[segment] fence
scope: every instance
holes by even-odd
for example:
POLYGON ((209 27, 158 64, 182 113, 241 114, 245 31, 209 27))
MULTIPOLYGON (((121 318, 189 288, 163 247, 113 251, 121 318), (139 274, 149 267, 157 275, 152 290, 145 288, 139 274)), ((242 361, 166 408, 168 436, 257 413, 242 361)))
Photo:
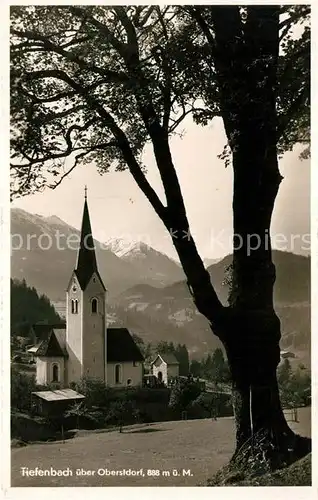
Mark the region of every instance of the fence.
POLYGON ((297 408, 285 408, 284 411, 285 416, 287 421, 294 422, 299 422, 298 417, 298 412, 297 408))

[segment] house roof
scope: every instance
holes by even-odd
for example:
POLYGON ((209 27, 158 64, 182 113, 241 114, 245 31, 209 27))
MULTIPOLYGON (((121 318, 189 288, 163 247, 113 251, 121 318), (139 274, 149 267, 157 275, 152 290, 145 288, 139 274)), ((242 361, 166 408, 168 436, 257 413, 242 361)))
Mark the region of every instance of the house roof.
POLYGON ((85 396, 71 389, 59 389, 61 390, 32 392, 32 395, 35 395, 40 398, 46 401, 58 401, 85 399, 85 396))
POLYGON ((143 361, 144 359, 137 345, 129 332, 127 328, 107 328, 107 362, 110 363, 116 362, 143 361))
POLYGON ((51 330, 47 338, 42 340, 28 351, 32 353, 36 356, 57 357, 67 357, 68 355, 65 346, 65 342, 63 342, 63 338, 62 331, 58 334, 56 330, 51 330))
POLYGON ((179 364, 179 362, 173 353, 169 352, 167 353, 161 354, 161 353, 157 355, 155 359, 153 360, 151 364, 154 364, 158 357, 160 357, 166 364, 171 365, 175 364, 179 364))
POLYGON ((33 346, 28 349, 27 348, 27 352, 34 354, 36 354, 37 351, 40 344, 37 344, 33 346))

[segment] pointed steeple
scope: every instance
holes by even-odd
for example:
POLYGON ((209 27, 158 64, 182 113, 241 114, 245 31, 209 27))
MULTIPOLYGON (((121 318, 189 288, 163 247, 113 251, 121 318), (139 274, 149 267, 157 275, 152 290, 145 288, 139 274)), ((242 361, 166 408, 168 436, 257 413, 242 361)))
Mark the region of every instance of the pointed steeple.
POLYGON ((80 244, 78 252, 77 261, 75 272, 78 278, 81 288, 85 289, 88 282, 94 272, 98 272, 97 265, 94 242, 92 232, 87 201, 87 189, 85 185, 85 192, 84 207, 82 221, 81 231, 80 244))

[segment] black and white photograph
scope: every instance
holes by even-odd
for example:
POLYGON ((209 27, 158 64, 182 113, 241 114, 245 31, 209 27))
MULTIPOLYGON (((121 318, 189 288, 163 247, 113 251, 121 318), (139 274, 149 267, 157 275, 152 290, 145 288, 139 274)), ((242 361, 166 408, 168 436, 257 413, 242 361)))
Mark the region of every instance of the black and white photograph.
POLYGON ((311 7, 310 3, 147 4, 48 4, 42 1, 35 5, 20 2, 9 6, 10 94, 10 161, 8 210, 10 226, 9 327, 2 335, 10 346, 8 377, 10 425, 10 489, 45 487, 49 488, 82 487, 200 487, 214 494, 210 488, 235 487, 314 487, 312 475, 311 243, 318 236, 312 232, 310 123, 311 79, 311 7))

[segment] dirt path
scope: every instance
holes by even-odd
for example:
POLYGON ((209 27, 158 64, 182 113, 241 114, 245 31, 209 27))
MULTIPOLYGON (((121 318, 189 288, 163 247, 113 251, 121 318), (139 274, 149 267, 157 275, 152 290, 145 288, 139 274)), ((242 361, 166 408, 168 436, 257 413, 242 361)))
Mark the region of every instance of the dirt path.
MULTIPOLYGON (((160 423, 140 429, 132 429, 123 433, 113 432, 86 435, 62 442, 29 445, 23 448, 12 449, 12 486, 149 486, 196 486, 202 484, 230 459, 234 445, 234 422, 232 418, 223 418, 216 421, 209 420, 211 419, 160 423), (34 476, 21 474, 23 467, 33 470, 37 467, 43 470, 58 470, 71 471, 73 475, 63 476, 34 476), (83 474, 77 475, 78 468, 86 472, 91 471, 91 475, 83 474), (105 475, 112 471, 118 473, 124 471, 125 475, 105 475), (127 470, 133 471, 136 475, 127 475, 127 470)), ((310 435, 310 407, 298 410, 299 423, 289 423, 296 432, 305 435, 310 435)))

